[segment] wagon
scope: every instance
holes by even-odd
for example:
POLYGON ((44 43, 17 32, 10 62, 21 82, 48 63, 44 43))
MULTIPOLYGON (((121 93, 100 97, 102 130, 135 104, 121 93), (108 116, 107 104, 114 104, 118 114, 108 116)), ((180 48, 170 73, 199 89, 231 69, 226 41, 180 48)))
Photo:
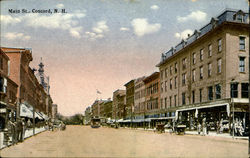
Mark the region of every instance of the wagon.
POLYGON ((186 125, 178 125, 177 124, 176 129, 177 134, 181 135, 179 134, 185 134, 185 131, 186 125))

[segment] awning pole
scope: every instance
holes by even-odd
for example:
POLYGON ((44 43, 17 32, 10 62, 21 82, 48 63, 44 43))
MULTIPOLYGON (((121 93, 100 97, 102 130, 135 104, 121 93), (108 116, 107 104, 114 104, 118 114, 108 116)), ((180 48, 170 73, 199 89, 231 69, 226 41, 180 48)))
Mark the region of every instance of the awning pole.
POLYGON ((35 108, 33 106, 33 135, 35 135, 35 108))

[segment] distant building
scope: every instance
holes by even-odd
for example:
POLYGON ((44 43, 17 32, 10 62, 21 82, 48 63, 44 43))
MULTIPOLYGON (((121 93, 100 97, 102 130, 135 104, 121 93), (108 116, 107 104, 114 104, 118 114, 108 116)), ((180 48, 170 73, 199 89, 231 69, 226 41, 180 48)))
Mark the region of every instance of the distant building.
POLYGON ((124 85, 126 88, 126 105, 125 112, 126 118, 133 119, 134 107, 134 82, 135 80, 134 79, 130 81, 124 85))
POLYGON ((134 97, 134 114, 136 119, 140 119, 144 118, 145 106, 145 85, 143 81, 146 77, 144 76, 142 77, 141 77, 135 80, 134 85, 135 83, 134 94, 135 92, 134 97))
POLYGON ((122 119, 124 118, 125 120, 126 114, 125 110, 126 106, 126 92, 125 90, 121 90, 119 89, 113 92, 112 114, 112 119, 119 120, 117 119, 122 119))
POLYGON ((158 72, 154 72, 154 73, 144 79, 143 81, 145 85, 145 112, 146 118, 150 118, 159 117, 160 115, 159 111, 160 107, 159 105, 160 101, 160 73, 158 72))
POLYGON ((57 119, 58 108, 57 104, 52 104, 52 117, 50 117, 54 120, 57 119))

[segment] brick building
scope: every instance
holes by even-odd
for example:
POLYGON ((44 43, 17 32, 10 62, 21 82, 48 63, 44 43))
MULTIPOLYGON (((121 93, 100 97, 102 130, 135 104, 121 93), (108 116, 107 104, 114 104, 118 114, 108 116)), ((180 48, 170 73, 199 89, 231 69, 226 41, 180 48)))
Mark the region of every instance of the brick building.
POLYGON ((141 123, 144 118, 145 114, 145 85, 143 81, 146 77, 144 76, 142 77, 141 77, 135 80, 134 85, 135 83, 134 94, 135 92, 134 97, 134 106, 135 104, 134 113, 135 121, 136 121, 139 123, 141 123), (138 121, 136 120, 140 120, 141 121, 138 121))
POLYGON ((219 16, 211 19, 209 23, 202 28, 194 31, 194 34, 189 35, 187 39, 181 41, 177 46, 173 47, 167 52, 162 54, 161 61, 157 66, 160 68, 161 91, 161 107, 168 116, 175 116, 180 121, 184 122, 190 129, 194 129, 198 123, 201 123, 201 119, 206 118, 208 124, 214 125, 221 120, 227 120, 231 123, 233 122, 232 117, 233 115, 237 120, 241 120, 245 129, 246 129, 248 117, 248 76, 249 72, 248 68, 249 36, 249 14, 242 11, 226 10, 219 16))
POLYGON ((48 96, 43 87, 38 81, 35 75, 35 70, 29 67, 29 63, 33 60, 32 56, 32 52, 30 49, 22 48, 11 48, 1 47, 1 50, 9 57, 10 61, 10 79, 11 79, 18 85, 17 96, 17 117, 22 116, 22 117, 26 117, 32 119, 34 114, 36 115, 34 116, 40 119, 44 119, 48 117, 44 115, 44 114, 48 114, 48 111, 52 112, 51 111, 52 105, 50 106, 50 110, 47 111, 46 112, 46 107, 48 103, 52 104, 52 100, 51 98, 50 101, 46 101, 48 97, 48 96), (33 110, 35 111, 33 115, 33 110), (44 113, 42 114, 40 112, 44 113))
POLYGON ((133 119, 133 116, 132 116, 134 112, 134 82, 135 80, 134 79, 130 81, 124 85, 126 88, 126 101, 125 114, 126 118, 133 119))
POLYGON ((121 119, 125 119, 126 115, 125 111, 126 105, 126 92, 125 90, 121 90, 119 89, 113 92, 112 114, 112 119, 118 120, 121 119))
POLYGON ((154 73, 147 77, 143 80, 145 85, 145 109, 146 113, 150 115, 154 115, 158 113, 160 106, 159 107, 160 99, 160 77, 159 79, 160 73, 158 72, 154 72, 154 73))
POLYGON ((9 119, 13 121, 15 120, 16 112, 16 101, 17 87, 18 87, 16 83, 9 78, 10 71, 10 67, 9 60, 8 56, 1 50, 0 55, 0 131, 2 131, 5 127, 6 124, 9 119))

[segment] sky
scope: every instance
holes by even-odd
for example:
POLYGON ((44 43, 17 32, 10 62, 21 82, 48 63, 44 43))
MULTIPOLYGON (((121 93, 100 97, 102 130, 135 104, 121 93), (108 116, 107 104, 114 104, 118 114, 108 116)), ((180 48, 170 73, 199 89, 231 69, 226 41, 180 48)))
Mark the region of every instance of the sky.
POLYGON ((10 0, 0 1, 1 17, 0 45, 4 47, 31 48, 32 50, 33 60, 30 65, 31 68, 37 68, 41 57, 45 66, 45 74, 50 77, 51 96, 55 104, 58 104, 58 112, 66 116, 73 115, 77 113, 84 113, 85 109, 89 106, 97 99, 103 99, 112 98, 114 91, 118 89, 125 89, 124 85, 132 79, 149 75, 158 70, 156 66, 160 61, 161 54, 167 51, 172 47, 176 45, 190 34, 206 25, 212 18, 217 16, 223 12, 226 8, 248 11, 248 4, 247 0, 165 0, 10 0), (21 11, 18 13, 11 13, 9 9, 21 11), (44 13, 40 10, 47 10, 51 9, 51 13, 44 13), (54 9, 58 9, 60 13, 54 13, 54 9), (31 13, 26 13, 22 12, 23 9, 31 13), (62 9, 65 9, 66 13, 61 13, 62 9), (102 93, 97 95, 97 90, 102 93))

